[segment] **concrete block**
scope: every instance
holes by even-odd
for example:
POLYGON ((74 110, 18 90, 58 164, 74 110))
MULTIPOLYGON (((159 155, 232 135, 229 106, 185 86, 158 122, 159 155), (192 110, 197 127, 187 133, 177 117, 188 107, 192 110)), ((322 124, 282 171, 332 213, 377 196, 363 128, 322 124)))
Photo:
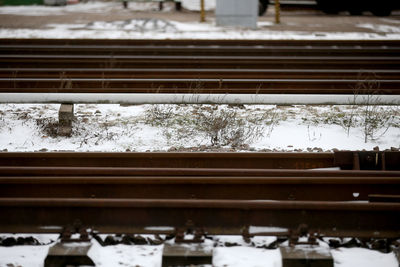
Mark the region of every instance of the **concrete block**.
POLYGON ((62 136, 70 136, 72 132, 72 122, 74 118, 74 105, 72 104, 61 104, 59 111, 59 125, 58 134, 62 136))
POLYGON ((162 267, 183 266, 199 265, 212 264, 212 256, 213 252, 209 246, 204 246, 201 244, 168 244, 168 243, 164 245, 162 263, 162 267))
POLYGON ((216 21, 218 26, 235 26, 251 28, 255 29, 257 27, 258 13, 258 0, 245 0, 247 1, 239 0, 218 0, 216 8, 216 21))
POLYGON ((44 267, 50 267, 71 266, 95 266, 93 261, 87 254, 92 245, 90 242, 72 243, 62 243, 60 242, 50 248, 47 257, 46 256, 44 267))
POLYGON ((59 123, 64 125, 68 125, 71 124, 74 118, 74 105, 72 104, 61 104, 59 111, 59 123))
POLYGON ((333 267, 334 265, 333 259, 331 254, 328 248, 315 247, 307 246, 299 246, 295 247, 280 247, 280 251, 282 256, 282 267, 333 267))

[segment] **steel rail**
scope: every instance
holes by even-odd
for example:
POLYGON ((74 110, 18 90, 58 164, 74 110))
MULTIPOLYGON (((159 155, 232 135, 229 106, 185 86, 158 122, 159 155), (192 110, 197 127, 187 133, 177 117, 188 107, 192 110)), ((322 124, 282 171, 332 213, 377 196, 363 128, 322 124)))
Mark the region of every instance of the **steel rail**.
MULTIPOLYGON (((367 152, 339 151, 334 153, 301 153, 251 152, 170 152, 115 152, 111 153, 99 152, 87 152, 83 153, 75 152, 0 152, 0 167, 71 167, 75 168, 86 167, 113 168, 123 168, 120 170, 125 172, 126 168, 138 168, 127 171, 140 171, 149 168, 162 168, 158 171, 163 171, 163 168, 168 168, 172 171, 189 168, 222 169, 228 170, 232 169, 236 172, 242 170, 246 173, 250 168, 262 172, 271 172, 266 169, 303 169, 330 168, 334 167, 346 170, 358 169, 365 170, 386 170, 382 173, 399 170, 400 153, 391 151, 380 152, 374 151, 367 152)), ((322 170, 312 170, 317 172, 322 170)))
POLYGON ((251 55, 264 56, 286 56, 290 55, 301 56, 308 55, 321 56, 325 55, 336 56, 341 56, 345 55, 350 56, 398 56, 400 50, 400 46, 381 47, 383 46, 354 47, 310 46, 291 46, 287 45, 279 46, 265 45, 243 46, 233 46, 229 45, 225 46, 187 46, 177 45, 171 46, 149 45, 68 45, 12 45, 0 45, 0 54, 26 54, 39 53, 43 55, 76 54, 74 55, 170 55, 226 55, 247 56, 251 55))
POLYGON ((0 58, 0 68, 16 68, 20 67, 41 68, 45 67, 50 68, 107 68, 113 67, 122 68, 147 68, 151 67, 164 68, 214 68, 257 69, 261 68, 268 69, 346 69, 352 68, 359 70, 370 69, 399 69, 400 63, 396 58, 379 59, 367 58, 364 60, 338 60, 334 57, 330 58, 310 59, 301 59, 294 57, 290 59, 281 58, 261 60, 256 57, 242 60, 233 58, 231 59, 217 59, 213 60, 207 59, 180 58, 170 59, 131 59, 117 60, 112 58, 84 59, 44 59, 39 57, 37 58, 9 58, 5 60, 0 58))
POLYGON ((123 46, 141 45, 162 47, 163 46, 256 46, 260 45, 267 46, 299 46, 303 47, 322 46, 326 46, 334 48, 341 47, 356 47, 360 49, 373 46, 382 48, 383 49, 394 46, 400 46, 399 41, 397 40, 316 40, 231 40, 211 39, 207 40, 187 39, 176 40, 136 39, 120 39, 116 40, 106 39, 96 39, 95 42, 90 39, 10 39, 4 38, 0 40, 0 45, 48 45, 67 46, 72 45, 123 46))
MULTIPOLYGON (((349 94, 354 95, 361 80, 347 80, 343 79, 339 80, 329 79, 159 79, 125 78, 121 79, 75 78, 68 79, 62 78, 0 78, 0 92, 5 93, 86 93, 191 93, 222 94, 272 94, 276 93, 321 94, 349 94)), ((400 80, 379 80, 379 89, 375 89, 375 94, 400 94, 400 88, 398 87, 400 80)))
POLYGON ((343 61, 371 61, 389 61, 398 62, 400 61, 400 57, 380 56, 375 57, 363 56, 330 56, 325 54, 324 56, 238 56, 230 54, 225 56, 223 55, 187 55, 189 56, 181 55, 104 55, 77 55, 73 54, 61 55, 58 54, 54 55, 26 54, 27 55, 13 54, 0 54, 0 59, 5 60, 16 59, 32 59, 57 60, 61 59, 70 60, 121 60, 119 61, 128 60, 138 60, 136 61, 144 60, 148 61, 155 60, 160 60, 169 61, 175 60, 214 61, 220 60, 253 61, 259 62, 276 61, 305 61, 309 60, 312 61, 333 60, 338 62, 343 61))
MULTIPOLYGON (((51 163, 41 163, 45 166, 37 167, 39 166, 27 167, 25 165, 12 166, 14 163, 9 166, 0 166, 0 175, 6 177, 21 176, 39 176, 44 177, 55 176, 59 177, 70 176, 82 176, 89 177, 96 176, 100 177, 105 176, 117 176, 122 177, 131 176, 168 176, 179 177, 183 176, 188 177, 206 177, 210 176, 217 177, 225 176, 234 177, 238 177, 242 176, 249 177, 378 177, 400 177, 400 171, 354 170, 339 170, 338 168, 316 169, 265 169, 257 168, 249 169, 243 168, 237 169, 231 168, 220 168, 200 167, 202 168, 174 167, 163 168, 157 167, 56 167, 51 163)), ((170 165, 174 166, 175 162, 170 165)))
POLYGON ((63 167, 124 167, 179 168, 222 168, 245 169, 302 169, 325 168, 334 166, 334 153, 233 153, 180 152, 176 153, 160 152, 161 153, 122 152, 109 153, 95 152, 78 153, 74 152, 0 152, 0 166, 12 166, 37 167, 42 166, 63 167))
POLYGON ((303 69, 208 69, 186 68, 171 68, 167 69, 163 68, 90 68, 0 68, 0 77, 5 78, 62 78, 66 79, 77 78, 86 78, 90 77, 99 79, 110 78, 171 78, 198 79, 202 78, 231 79, 283 79, 309 79, 313 77, 317 79, 356 79, 361 80, 365 78, 399 80, 400 78, 400 71, 392 69, 385 70, 383 69, 360 70, 354 69, 303 69))
MULTIPOLYGON (((84 226, 90 227, 104 233, 110 232, 115 233, 149 233, 149 227, 170 227, 187 229, 189 221, 191 226, 202 228, 209 234, 242 234, 244 229, 249 226, 278 227, 288 229, 282 234, 287 236, 289 229, 296 229, 302 225, 306 225, 309 230, 317 232, 323 236, 354 237, 398 238, 400 234, 400 203, 323 202, 311 201, 274 201, 252 200, 228 200, 134 199, 91 199, 37 198, 0 198, 0 212, 3 216, 0 222, 0 231, 5 232, 60 232, 64 226, 73 224, 77 221, 84 226)), ((277 233, 268 233, 273 236, 277 233)))
POLYGON ((320 201, 368 201, 370 195, 397 195, 400 191, 400 176, 394 177, 350 177, 284 177, 264 177, 198 176, 117 176, 113 175, 107 176, 28 176, 2 176, 0 178, 0 198, 10 198, 14 197, 31 198, 122 198, 137 199, 141 198, 162 199, 236 199, 259 200, 297 200, 320 201))

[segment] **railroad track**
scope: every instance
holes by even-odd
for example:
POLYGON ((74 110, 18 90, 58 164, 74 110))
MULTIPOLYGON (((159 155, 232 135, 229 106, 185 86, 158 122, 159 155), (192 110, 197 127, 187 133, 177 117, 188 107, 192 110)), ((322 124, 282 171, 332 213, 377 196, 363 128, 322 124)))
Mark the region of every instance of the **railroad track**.
POLYGON ((367 83, 374 83, 373 93, 384 94, 399 94, 400 46, 399 41, 253 41, 167 40, 163 41, 141 40, 120 41, 98 40, 94 43, 89 40, 0 40, 0 92, 43 93, 157 93, 275 94, 279 93, 312 94, 353 94, 367 83))
MULTIPOLYGON (((400 237, 400 196, 400 154, 396 152, 350 152, 329 153, 76 153, 70 152, 48 153, 0 153, 0 231, 12 233, 19 232, 60 233, 67 237, 71 226, 77 232, 86 233, 89 228, 103 233, 172 234, 179 236, 186 231, 210 234, 241 234, 246 238, 256 235, 284 236, 296 243, 296 236, 305 235, 311 239, 322 236, 396 239, 400 237), (251 226, 268 228, 266 232, 250 233, 251 226)), ((0 93, 69 93, 135 93, 284 94, 352 94, 357 93, 399 95, 400 68, 400 43, 396 41, 245 41, 158 41, 144 40, 140 41, 88 40, 0 40, 0 93)))
POLYGON ((370 237, 399 237, 398 219, 400 208, 397 195, 400 187, 399 152, 277 153, 59 153, 0 153, 0 209, 6 218, 0 222, 1 231, 26 232, 30 231, 49 232, 59 232, 61 228, 78 218, 83 224, 105 232, 124 232, 145 233, 149 231, 148 226, 168 226, 176 228, 184 227, 188 220, 212 234, 240 234, 244 226, 270 226, 294 229, 304 223, 313 231, 319 231, 324 235, 370 237), (337 167, 345 170, 309 170, 310 167, 328 168, 337 167), (355 220, 347 219, 350 212, 355 220), (371 218, 380 217, 379 223, 371 218), (33 219, 32 214, 41 214, 33 219), (124 219, 127 214, 133 219, 124 219), (48 228, 48 224, 59 227, 48 228))

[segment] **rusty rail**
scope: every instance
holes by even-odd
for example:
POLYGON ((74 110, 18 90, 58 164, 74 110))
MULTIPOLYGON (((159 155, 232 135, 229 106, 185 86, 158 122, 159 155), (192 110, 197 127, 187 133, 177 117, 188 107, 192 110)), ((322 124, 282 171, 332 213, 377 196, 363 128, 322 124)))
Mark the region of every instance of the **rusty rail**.
POLYGON ((119 152, 113 153, 91 152, 87 153, 67 152, 0 152, 0 167, 10 167, 14 166, 27 167, 78 167, 149 168, 178 168, 234 169, 239 172, 246 173, 245 169, 309 169, 338 167, 344 170, 399 170, 400 152, 383 152, 367 151, 361 152, 345 151, 332 153, 327 152, 321 153, 284 153, 262 152, 251 153, 249 152, 240 153, 234 152, 218 153, 190 152, 179 152, 175 153, 165 152, 144 153, 136 152, 119 152))
MULTIPOLYGON (((208 93, 223 94, 264 94, 289 93, 306 94, 354 94, 355 90, 360 82, 359 80, 347 79, 338 80, 330 79, 200 79, 163 79, 127 78, 119 79, 111 78, 107 79, 85 78, 71 78, 67 79, 63 78, 0 78, 0 92, 5 93, 10 93, 14 92, 23 93, 131 93, 208 93)), ((379 80, 380 88, 376 90, 375 94, 400 94, 400 90, 398 86, 400 79, 398 80, 379 80)))
POLYGON ((126 198, 135 199, 139 198, 164 199, 210 199, 285 200, 332 201, 368 201, 371 195, 397 195, 400 191, 400 171, 395 177, 370 176, 361 176, 357 177, 347 176, 317 176, 293 177, 281 176, 261 177, 243 176, 143 176, 56 176, 0 176, 0 198, 14 197, 44 198, 126 198))
POLYGON ((0 152, 0 166, 43 166, 60 167, 64 166, 77 167, 119 167, 184 168, 222 168, 245 169, 302 169, 325 168, 334 166, 334 153, 217 153, 189 152, 167 153, 163 152, 147 153, 127 152, 119 153, 100 153, 92 152, 86 153, 64 152, 56 152, 52 153, 42 152, 0 152))
POLYGON ((268 227, 279 227, 280 229, 256 234, 289 236, 292 230, 306 227, 308 232, 324 236, 345 236, 387 238, 399 237, 400 198, 398 194, 400 185, 399 152, 349 152, 331 153, 134 153, 0 153, 0 211, 3 216, 0 225, 1 232, 60 232, 66 226, 76 224, 103 232, 126 233, 156 233, 155 227, 170 227, 173 234, 177 229, 200 228, 211 234, 251 234, 251 226, 268 227), (316 165, 327 167, 336 166, 347 170, 308 170, 303 168, 316 165))
MULTIPOLYGON (((68 199, 34 198, 1 198, 0 203, 0 210, 3 215, 0 225, 1 230, 7 232, 58 232, 66 225, 74 224, 74 220, 79 219, 79 223, 105 233, 132 233, 155 232, 145 227, 163 227, 167 226, 187 228, 188 226, 201 228, 210 234, 242 234, 245 229, 250 226, 273 227, 284 228, 280 235, 287 235, 290 229, 296 229, 302 225, 306 225, 308 230, 324 236, 395 238, 400 236, 399 220, 400 210, 400 203, 361 203, 347 202, 281 201, 241 200, 195 200, 177 199, 173 200, 157 199, 68 199)), ((265 234, 280 234, 275 232, 270 232, 265 234)))
POLYGON ((376 81, 380 88, 374 88, 374 93, 387 94, 399 94, 397 86, 400 80, 400 42, 396 41, 251 41, 207 40, 99 40, 95 42, 88 40, 16 40, 2 39, 0 43, 0 92, 53 92, 86 93, 91 92, 124 93, 234 93, 253 94, 284 93, 353 94, 359 84, 368 81, 376 81))

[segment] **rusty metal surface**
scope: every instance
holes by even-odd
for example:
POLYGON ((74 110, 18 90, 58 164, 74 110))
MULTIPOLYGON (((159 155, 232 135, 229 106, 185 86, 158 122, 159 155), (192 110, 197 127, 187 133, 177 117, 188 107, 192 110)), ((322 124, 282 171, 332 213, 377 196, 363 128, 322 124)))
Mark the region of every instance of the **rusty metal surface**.
POLYGON ((122 93, 132 92, 139 93, 160 92, 165 93, 239 93, 248 94, 289 93, 354 94, 354 90, 360 82, 367 80, 378 81, 380 88, 379 93, 390 94, 399 94, 398 86, 400 75, 400 42, 395 40, 389 41, 298 41, 290 40, 284 41, 190 40, 37 40, 0 39, 0 92, 61 92, 80 93, 99 92, 122 93), (63 88, 65 78, 69 80, 69 88, 63 88))
POLYGON ((339 167, 344 170, 385 170, 400 170, 400 152, 390 151, 381 152, 379 151, 339 151, 334 153, 334 165, 339 167))
MULTIPOLYGON (((128 68, 103 68, 100 70, 96 68, 0 68, 0 77, 7 78, 7 77, 24 78, 57 78, 64 77, 65 79, 78 78, 86 78, 88 77, 101 79, 108 78, 173 78, 196 79, 212 78, 217 79, 224 77, 224 79, 305 79, 310 78, 310 75, 316 79, 356 79, 360 78, 360 71, 356 69, 266 69, 240 69, 228 68, 224 69, 176 68, 178 69, 170 68, 140 68, 136 69, 128 68)), ((372 69, 363 71, 364 75, 376 77, 377 79, 396 80, 400 79, 400 70, 393 70, 372 69)))
MULTIPOLYGON (((224 78, 216 79, 202 78, 187 79, 131 78, 69 78, 68 81, 72 84, 67 88, 62 87, 65 82, 66 77, 50 78, 12 78, 0 78, 0 92, 39 93, 146 93, 212 93, 219 94, 223 93, 246 94, 272 94, 276 93, 323 94, 354 94, 354 90, 361 81, 358 79, 318 79, 314 78, 304 79, 230 79, 224 78)), ((385 94, 400 94, 398 87, 400 80, 379 80, 379 88, 376 93, 385 94)))
POLYGON ((0 198, 10 197, 67 198, 140 198, 165 199, 211 199, 284 200, 336 201, 368 201, 372 195, 394 195, 400 192, 400 176, 396 177, 228 177, 214 177, 210 176, 202 177, 172 177, 164 176, 154 177, 150 176, 124 177, 112 176, 104 177, 87 177, 83 176, 71 177, 59 177, 55 176, 41 177, 19 176, 15 177, 0 177, 0 198))
POLYGON ((76 53, 81 51, 87 54, 108 54, 106 53, 119 54, 145 53, 154 54, 171 54, 175 53, 180 54, 184 53, 188 51, 199 53, 203 53, 232 54, 232 50, 237 53, 252 54, 273 53, 277 54, 285 52, 285 54, 296 53, 296 55, 307 53, 317 54, 322 52, 334 55, 348 53, 352 55, 362 54, 368 52, 373 55, 378 54, 398 54, 400 48, 400 44, 398 40, 362 40, 362 43, 358 40, 252 40, 96 40, 96 41, 85 39, 38 39, 34 40, 24 39, 0 39, 0 52, 4 53, 12 51, 22 53, 29 53, 39 51, 50 54, 54 53, 58 54, 63 53, 76 53))
POLYGON ((322 168, 333 167, 334 153, 222 153, 186 152, 171 153, 167 152, 163 153, 138 153, 134 152, 112 153, 103 153, 89 152, 85 153, 69 152, 0 152, 0 166, 46 166, 57 167, 65 166, 74 167, 130 167, 173 168, 221 168, 244 169, 303 169, 322 168))
POLYGON ((185 227, 189 221, 197 227, 203 228, 209 233, 228 234, 240 234, 245 226, 263 226, 295 229, 302 224, 306 224, 308 229, 319 233, 323 236, 341 236, 374 237, 379 238, 400 236, 400 203, 365 203, 343 202, 290 201, 218 200, 182 200, 148 199, 58 199, 2 198, 0 202, 0 211, 3 217, 0 223, 0 230, 4 232, 58 232, 60 227, 74 223, 77 219, 84 225, 103 232, 126 233, 146 232, 146 226, 158 226, 185 227))
POLYGON ((13 165, 14 166, 0 166, 0 176, 56 176, 60 177, 65 176, 83 176, 87 177, 96 176, 181 176, 226 176, 235 177, 239 176, 256 177, 310 177, 396 177, 400 177, 400 171, 375 171, 353 170, 335 170, 313 169, 261 169, 257 168, 251 169, 242 168, 238 169, 228 168, 179 168, 173 167, 169 168, 149 167, 55 167, 49 166, 33 167, 29 167, 13 165))
MULTIPOLYGON (((396 202, 400 183, 400 171, 360 170, 306 170, 310 167, 332 167, 339 162, 347 162, 347 155, 328 153, 71 153, 67 152, 53 153, 4 153, 0 154, 0 214, 0 232, 60 232, 65 226, 75 224, 78 220, 81 225, 102 232, 125 233, 154 233, 152 226, 169 226, 175 228, 183 228, 187 225, 203 228, 206 232, 216 234, 240 234, 250 226, 279 227, 288 231, 264 233, 274 235, 288 235, 289 231, 305 225, 312 232, 330 236, 383 237, 400 237, 400 203, 396 202), (368 202, 376 196, 387 201, 383 203, 368 202)), ((390 158, 385 153, 385 167, 390 158)), ((397 153, 393 162, 397 162, 397 153)))
POLYGON ((22 56, 14 55, 0 55, 0 68, 45 68, 101 68, 108 68, 112 66, 119 68, 203 68, 239 68, 258 69, 262 68, 267 69, 364 69, 399 69, 400 65, 400 59, 396 57, 384 57, 374 58, 368 57, 360 58, 338 57, 298 57, 294 56, 290 57, 269 57, 259 58, 255 56, 239 58, 233 56, 229 57, 214 57, 206 56, 202 57, 184 56, 144 56, 129 57, 125 56, 114 57, 108 56, 70 56, 65 58, 52 56, 26 55, 22 56))

